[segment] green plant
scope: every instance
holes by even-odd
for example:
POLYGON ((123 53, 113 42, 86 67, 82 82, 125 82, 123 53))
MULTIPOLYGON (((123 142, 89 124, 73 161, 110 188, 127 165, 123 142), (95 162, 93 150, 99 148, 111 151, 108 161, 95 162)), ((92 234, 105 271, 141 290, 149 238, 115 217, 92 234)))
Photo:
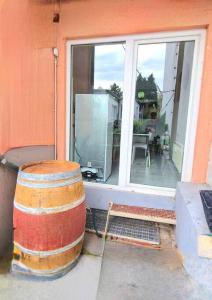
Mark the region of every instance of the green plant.
POLYGON ((134 120, 133 125, 133 133, 142 133, 144 131, 143 128, 143 120, 134 120))

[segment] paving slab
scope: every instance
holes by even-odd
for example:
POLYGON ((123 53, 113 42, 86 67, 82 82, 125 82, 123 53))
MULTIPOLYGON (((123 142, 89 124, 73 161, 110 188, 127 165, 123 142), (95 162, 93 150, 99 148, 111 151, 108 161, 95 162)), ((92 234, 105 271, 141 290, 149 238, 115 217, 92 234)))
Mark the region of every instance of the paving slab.
POLYGON ((212 296, 209 291, 199 285, 190 278, 185 271, 182 265, 182 261, 175 248, 171 248, 159 250, 155 250, 142 248, 110 241, 106 241, 99 286, 97 297, 97 300, 115 300, 119 299, 124 300, 178 300, 211 300, 212 296))

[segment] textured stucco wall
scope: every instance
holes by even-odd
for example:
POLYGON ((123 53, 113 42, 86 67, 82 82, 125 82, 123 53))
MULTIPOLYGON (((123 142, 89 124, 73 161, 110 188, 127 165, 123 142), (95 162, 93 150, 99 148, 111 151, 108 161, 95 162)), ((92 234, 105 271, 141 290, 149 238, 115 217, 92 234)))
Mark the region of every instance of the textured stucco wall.
POLYGON ((86 204, 90 207, 107 210, 110 201, 114 202, 114 203, 126 205, 139 206, 162 209, 175 210, 175 202, 173 197, 154 195, 143 194, 127 191, 120 191, 109 189, 104 189, 97 187, 85 186, 86 200, 86 204))
POLYGON ((1 121, 0 132, 0 154, 13 147, 37 144, 44 144, 48 145, 54 143, 54 89, 53 85, 54 65, 52 53, 52 47, 58 46, 60 51, 58 68, 59 72, 58 83, 58 148, 59 158, 65 158, 65 151, 66 73, 66 52, 65 45, 67 39, 78 39, 140 33, 202 28, 207 28, 207 36, 203 80, 195 152, 193 171, 193 182, 206 182, 210 143, 212 136, 212 107, 209 96, 212 92, 212 52, 211 48, 212 40, 212 0, 190 0, 174 1, 164 0, 159 1, 151 0, 119 0, 115 1, 91 0, 72 1, 62 0, 59 7, 55 0, 24 0, 20 1, 6 0, 0 0, 0 60, 1 64, 0 75, 1 88, 0 116, 1 121), (54 11, 60 11, 60 23, 52 23, 54 11))
POLYGON ((59 7, 54 0, 24 0, 20 1, 8 0, 0 0, 0 83, 1 87, 0 92, 0 154, 13 147, 37 144, 44 144, 48 145, 54 143, 54 89, 53 85, 54 65, 52 53, 52 47, 59 46, 58 83, 58 110, 57 114, 58 124, 58 150, 59 158, 65 158, 66 89, 66 40, 129 34, 178 30, 198 28, 207 28, 207 33, 204 70, 198 124, 193 171, 193 182, 206 182, 210 144, 212 136, 212 108, 210 95, 212 94, 212 4, 212 0, 172 0, 162 0, 158 1, 152 0, 110 0, 106 1, 100 0, 88 0, 75 1, 61 0, 59 7), (52 23, 54 11, 60 11, 60 23, 52 23))
POLYGON ((211 145, 209 159, 208 165, 207 178, 207 183, 211 185, 212 187, 212 143, 211 145))
POLYGON ((0 86, 0 153, 3 153, 9 149, 15 147, 38 144, 38 145, 47 144, 53 144, 54 130, 53 122, 54 116, 54 100, 53 96, 54 62, 52 52, 52 48, 55 43, 55 28, 52 23, 53 11, 53 1, 48 1, 32 0, 23 0, 19 1, 9 0, 0 0, 0 86))

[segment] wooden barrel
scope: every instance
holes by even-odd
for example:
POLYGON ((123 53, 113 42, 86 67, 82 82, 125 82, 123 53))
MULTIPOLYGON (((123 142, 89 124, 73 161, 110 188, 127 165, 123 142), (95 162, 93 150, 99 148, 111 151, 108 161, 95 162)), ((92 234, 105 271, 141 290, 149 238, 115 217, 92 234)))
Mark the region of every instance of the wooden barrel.
POLYGON ((60 161, 42 161, 23 165, 20 169, 18 175, 15 195, 14 208, 14 252, 12 266, 12 270, 28 274, 34 275, 51 277, 63 274, 75 264, 80 254, 82 246, 85 228, 86 213, 85 206, 85 197, 79 164, 74 162, 60 161))

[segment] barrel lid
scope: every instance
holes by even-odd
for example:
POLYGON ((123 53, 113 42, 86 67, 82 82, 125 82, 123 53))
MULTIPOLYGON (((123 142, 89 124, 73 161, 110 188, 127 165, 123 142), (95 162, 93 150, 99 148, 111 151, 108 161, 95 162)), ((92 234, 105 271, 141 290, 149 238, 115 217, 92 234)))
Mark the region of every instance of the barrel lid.
POLYGON ((20 170, 25 173, 36 174, 47 174, 64 173, 74 171, 80 168, 80 166, 78 163, 69 161, 51 160, 47 161, 42 161, 29 163, 22 166, 21 166, 20 170))

